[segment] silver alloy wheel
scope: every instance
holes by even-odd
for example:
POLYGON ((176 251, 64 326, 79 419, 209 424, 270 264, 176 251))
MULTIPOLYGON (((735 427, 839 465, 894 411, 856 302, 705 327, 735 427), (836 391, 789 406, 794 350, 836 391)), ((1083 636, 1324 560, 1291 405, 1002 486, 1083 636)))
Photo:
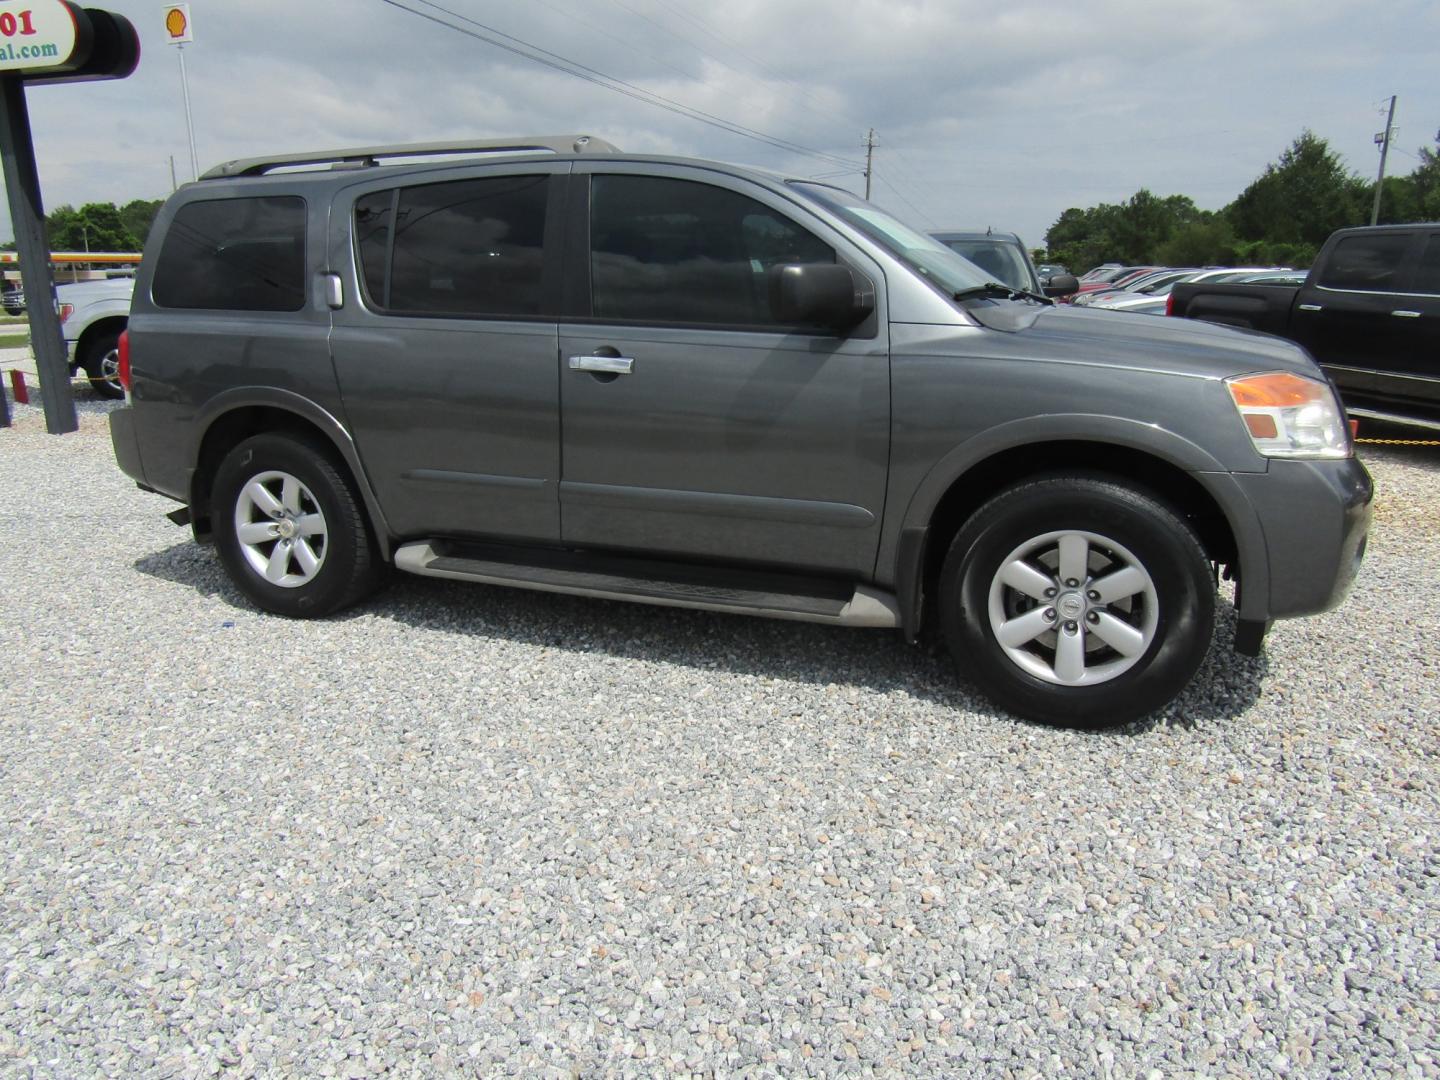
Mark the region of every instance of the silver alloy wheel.
POLYGON ((234 527, 240 550, 251 569, 269 583, 286 588, 298 588, 311 582, 322 566, 328 550, 328 533, 325 519, 316 498, 298 478, 283 471, 267 471, 252 477, 242 488, 237 498, 234 513, 234 527))
POLYGON ((989 589, 988 616, 994 637, 1009 658, 1026 672, 1046 682, 1066 686, 1087 686, 1109 681, 1129 670, 1145 655, 1155 638, 1159 618, 1158 595, 1150 574, 1133 554, 1113 540, 1091 532, 1072 530, 1046 533, 1023 542, 1002 560, 989 589))

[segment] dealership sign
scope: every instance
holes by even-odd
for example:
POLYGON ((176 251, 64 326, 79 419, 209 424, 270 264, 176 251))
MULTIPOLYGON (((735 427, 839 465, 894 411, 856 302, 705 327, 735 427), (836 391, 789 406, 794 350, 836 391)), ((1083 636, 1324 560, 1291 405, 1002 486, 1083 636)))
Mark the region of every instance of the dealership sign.
POLYGON ((66 69, 88 58, 90 46, 88 26, 82 27, 75 7, 63 0, 0 0, 0 74, 40 72, 66 69))

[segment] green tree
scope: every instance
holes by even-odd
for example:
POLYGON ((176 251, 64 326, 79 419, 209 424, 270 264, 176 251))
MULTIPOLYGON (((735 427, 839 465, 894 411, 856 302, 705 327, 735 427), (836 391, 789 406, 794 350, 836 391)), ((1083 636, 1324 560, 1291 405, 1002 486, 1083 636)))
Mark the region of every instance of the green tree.
POLYGON ((1224 214, 1202 213, 1199 219, 1182 223, 1172 233, 1169 239, 1159 247, 1156 253, 1158 262, 1171 266, 1183 267, 1187 266, 1234 265, 1237 260, 1235 235, 1224 214))
POLYGON ((163 204, 163 200, 143 200, 137 199, 128 203, 119 210, 121 222, 138 243, 134 250, 143 248, 154 220, 163 204))
POLYGON ((105 252, 110 251, 125 252, 139 250, 140 245, 134 234, 127 229, 119 211, 113 203, 89 203, 77 210, 67 205, 58 206, 46 218, 47 233, 52 250, 85 251, 105 252))
POLYGON ((1059 261, 1079 273, 1107 259, 1113 242, 1109 233, 1107 219, 1114 208, 1103 205, 1087 209, 1071 208, 1063 212, 1045 235, 1050 260, 1059 261))
POLYGON ((1415 216, 1412 220, 1423 221, 1440 221, 1440 131, 1436 133, 1436 147, 1422 147, 1419 151, 1421 162, 1408 179, 1411 181, 1415 216))
POLYGON ((1111 220, 1111 232, 1117 259, 1132 264, 1155 262, 1162 246, 1168 242, 1177 228, 1198 221, 1201 214, 1188 196, 1158 197, 1143 188, 1119 207, 1111 220))
POLYGON ((1142 189, 1122 204, 1102 204, 1088 209, 1072 208, 1065 211, 1046 234, 1050 257, 1073 268, 1078 272, 1107 260, 1133 264, 1155 262, 1159 252, 1177 230, 1205 218, 1188 196, 1176 195, 1161 197, 1142 189))
POLYGON ((1226 208, 1226 214, 1240 241, 1320 246, 1333 230, 1368 222, 1368 207, 1364 202, 1366 184, 1346 168, 1326 141, 1306 129, 1293 144, 1226 208))

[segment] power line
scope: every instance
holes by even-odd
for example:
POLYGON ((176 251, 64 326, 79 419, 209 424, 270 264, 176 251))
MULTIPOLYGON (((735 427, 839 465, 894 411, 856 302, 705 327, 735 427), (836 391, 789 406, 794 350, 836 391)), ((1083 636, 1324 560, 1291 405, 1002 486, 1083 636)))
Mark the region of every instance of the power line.
MULTIPOLYGON (((732 49, 763 76, 792 88, 800 97, 819 105, 803 86, 768 67, 742 48, 738 43, 717 31, 700 17, 684 10, 665 0, 655 0, 663 7, 691 24, 714 40, 732 49)), ((853 117, 843 117, 833 112, 804 105, 817 116, 823 116, 849 126, 859 126, 853 117)))
POLYGON ((472 30, 395 0, 380 0, 385 4, 552 69, 645 103, 656 106, 725 131, 761 142, 784 151, 813 157, 847 167, 858 166, 856 162, 749 128, 649 91, 484 24, 429 0, 417 0, 436 11, 478 29, 472 30))
POLYGON ((883 176, 877 175, 877 179, 884 183, 898 199, 916 215, 919 220, 935 227, 935 221, 917 207, 898 190, 893 183, 883 176))
POLYGON ((694 73, 637 46, 595 22, 575 14, 545 0, 531 0, 562 17, 577 23, 637 53, 641 56, 687 79, 695 80, 694 73))

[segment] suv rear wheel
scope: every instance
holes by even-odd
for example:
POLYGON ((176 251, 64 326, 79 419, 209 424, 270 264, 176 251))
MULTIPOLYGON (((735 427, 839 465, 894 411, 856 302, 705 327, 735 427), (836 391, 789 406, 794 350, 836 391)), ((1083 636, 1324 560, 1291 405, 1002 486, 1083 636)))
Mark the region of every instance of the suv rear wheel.
POLYGON ((1046 723, 1090 728, 1126 722, 1160 708, 1181 691, 1205 657, 1213 630, 1215 594, 1208 561, 1197 537, 1180 516, 1154 496, 1100 476, 1071 475, 1036 479, 1005 491, 981 507, 955 537, 942 570, 940 596, 943 636, 959 668, 1001 705, 1019 716, 1046 723))
POLYGON ((254 436, 237 445, 223 460, 216 474, 212 497, 212 521, 219 553, 231 578, 250 599, 265 610, 293 617, 322 617, 353 603, 375 589, 379 571, 359 498, 326 447, 303 437, 272 433, 254 436))

